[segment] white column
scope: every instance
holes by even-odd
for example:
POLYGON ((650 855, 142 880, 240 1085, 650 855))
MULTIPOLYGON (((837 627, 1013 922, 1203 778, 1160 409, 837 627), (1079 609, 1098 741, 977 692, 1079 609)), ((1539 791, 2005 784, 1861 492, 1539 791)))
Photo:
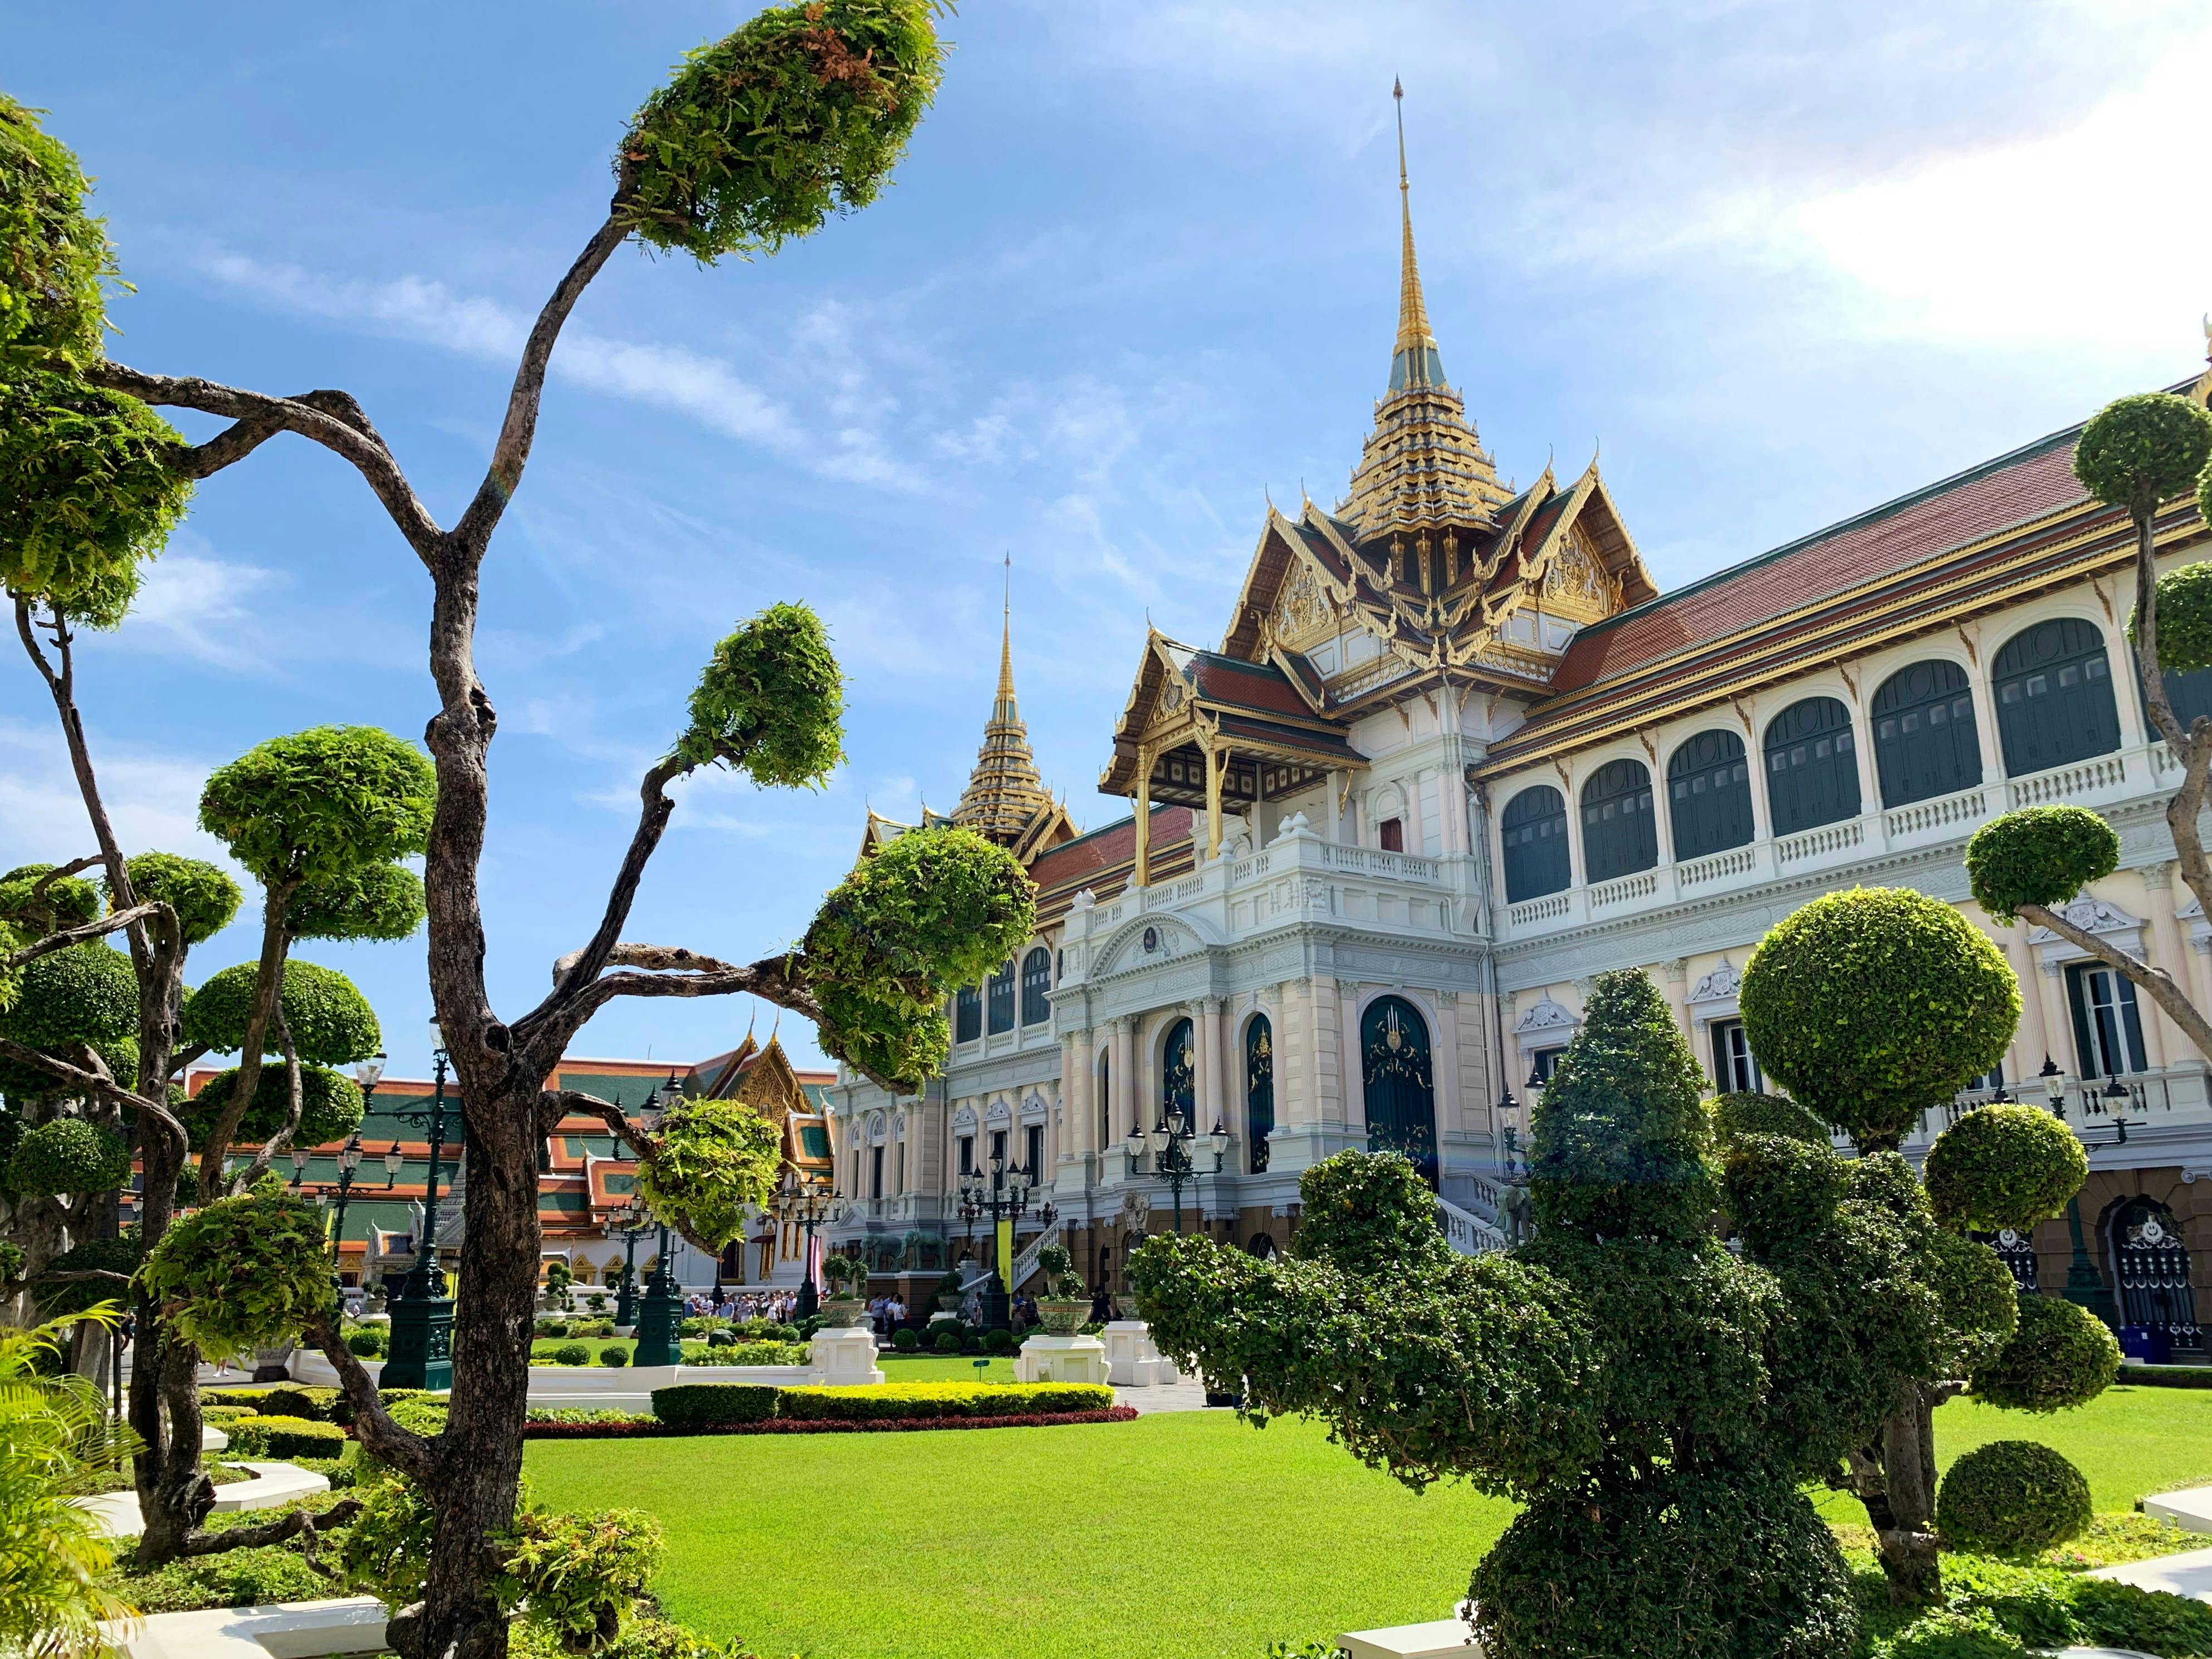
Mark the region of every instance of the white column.
POLYGON ((1209 1131, 1219 1114, 1218 1035, 1214 1022, 1203 1000, 1190 1004, 1186 1012, 1194 1027, 1194 1107, 1198 1121, 1193 1127, 1199 1134, 1209 1131))
POLYGON ((1103 1150, 1094 1144, 1097 1135, 1096 1077, 1092 1057, 1092 1034, 1088 1029, 1072 1033, 1063 1048, 1063 1115, 1066 1121, 1065 1143, 1071 1153, 1077 1154, 1103 1150))
POLYGON ((1135 1075, 1133 1020, 1125 1018, 1113 1020, 1109 1085, 1114 1099, 1111 1127, 1116 1137, 1125 1137, 1135 1119, 1138 1079, 1135 1075))

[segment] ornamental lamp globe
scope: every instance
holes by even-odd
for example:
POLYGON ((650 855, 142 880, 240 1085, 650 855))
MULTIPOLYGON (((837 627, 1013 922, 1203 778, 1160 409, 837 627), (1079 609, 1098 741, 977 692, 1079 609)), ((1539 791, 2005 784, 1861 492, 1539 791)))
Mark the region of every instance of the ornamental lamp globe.
POLYGON ((1212 1145, 1218 1164, 1224 1158, 1230 1140, 1230 1136, 1224 1123, 1218 1119, 1215 1126, 1207 1137, 1212 1145))
POLYGON ((1141 1158, 1146 1148, 1146 1135, 1141 1125, 1132 1127, 1127 1139, 1127 1148, 1129 1157, 1133 1160, 1141 1158))
POLYGON ((346 1174, 350 1175, 358 1169, 362 1158, 363 1151, 359 1132, 356 1130, 349 1135, 337 1158, 338 1167, 346 1174))
POLYGON ((294 1186, 299 1186, 311 1156, 307 1149, 295 1146, 289 1152, 289 1158, 295 1171, 294 1186))
POLYGON ((399 1143, 395 1140, 382 1158, 388 1177, 387 1186, 394 1183, 404 1161, 399 1143))
POLYGON ((1151 1146, 1156 1155, 1163 1154, 1166 1152, 1171 1136, 1165 1121, 1155 1125, 1150 1134, 1151 1146))
POLYGON ((374 1090, 378 1085, 386 1069, 388 1057, 383 1053, 380 1053, 358 1061, 354 1067, 354 1079, 365 1093, 374 1090))
POLYGON ((2039 1075, 2045 1086, 2050 1108, 2055 1115, 2063 1117, 2063 1102, 2067 1082, 2066 1072, 2047 1054, 2039 1075))
POLYGON ((434 1015, 428 1023, 434 1054, 443 1054, 448 1052, 439 1019, 434 1015))

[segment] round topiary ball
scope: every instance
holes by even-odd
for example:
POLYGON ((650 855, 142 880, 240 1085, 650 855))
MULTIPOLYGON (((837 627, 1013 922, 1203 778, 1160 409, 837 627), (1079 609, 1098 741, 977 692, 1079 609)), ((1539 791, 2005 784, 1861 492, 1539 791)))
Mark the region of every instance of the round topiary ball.
POLYGON ((147 1255, 140 1273, 148 1293, 167 1305, 175 1330, 211 1358, 234 1356, 295 1338, 313 1317, 330 1312, 334 1295, 323 1217, 314 1202, 282 1190, 271 1182, 255 1192, 220 1199, 179 1218, 147 1255))
POLYGON ((1765 1069, 1790 1089, 1792 1097, 1869 1151, 1893 1146, 1924 1109, 1951 1098, 1972 1079, 1998 1064, 2010 1042, 2021 1011, 2019 986, 2001 951, 1950 905, 1910 890, 1874 888, 1832 893, 1808 903, 1771 929, 1752 955, 1743 974, 1740 1003, 1748 1042, 1765 1069))
POLYGON ((728 1100, 690 1100, 678 1104, 663 1121, 652 1156, 638 1166, 638 1190, 652 1211, 703 1244, 720 1249, 741 1234, 748 1209, 765 1205, 781 1169, 781 1131, 750 1106, 728 1100))
POLYGON ((2086 423, 2073 458, 2075 476, 2096 499, 2142 517, 2194 487, 2212 456, 2212 414, 2185 398, 2164 392, 2118 398, 2086 423))
POLYGON ((1923 1278, 1939 1299, 1943 1330, 1948 1334, 1950 1357, 1942 1373, 1948 1376, 1970 1376, 2002 1350, 2018 1331, 2021 1298, 2011 1272, 1990 1246, 1960 1234, 1938 1228, 1929 1231, 1923 1245, 1923 1278))
POLYGON ((57 867, 50 863, 34 863, 19 866, 0 876, 0 917, 19 922, 33 939, 64 927, 90 922, 104 913, 99 890, 90 882, 76 877, 58 877, 39 887, 40 879, 57 867))
POLYGON ((375 864, 356 868, 324 879, 305 883, 295 891, 286 907, 286 927, 294 938, 397 940, 409 937, 421 926, 426 913, 425 889, 421 876, 401 864, 375 864))
MULTIPOLYGON (((2179 567, 2159 578, 2155 588, 2158 658, 2161 669, 2175 672, 2188 672, 2212 666, 2212 561, 2201 561, 2179 567)), ((2130 617, 2126 633, 2131 644, 2136 643, 2140 608, 2130 617)))
POLYGON ((690 726, 678 744, 678 753, 694 764, 735 763, 761 787, 807 787, 820 784, 842 759, 842 678, 820 620, 805 605, 780 605, 769 607, 720 642, 690 700, 690 726))
MULTIPOLYGON (((302 1062, 330 1066, 347 1065, 376 1054, 381 1045, 380 1029, 370 1003, 343 973, 304 960, 287 959, 279 1003, 302 1062)), ((220 971, 198 988, 186 1003, 183 1022, 185 1037, 218 1053, 236 1053, 243 1045, 257 971, 257 964, 246 962, 220 971)), ((272 1025, 264 1052, 279 1053, 272 1025)))
POLYGON ((1943 1477, 1939 1494, 1936 1521, 1947 1544, 1954 1549, 2002 1557, 2031 1557, 2080 1535, 2094 1520, 2091 1492, 2082 1473, 2057 1451, 2035 1442, 2003 1440, 1988 1443, 1960 1456, 1943 1477))
POLYGON ((2117 1379, 2122 1355, 2116 1340, 2102 1321, 2075 1304, 2048 1297, 2029 1296, 2020 1299, 2018 1327, 2010 1341, 1993 1358, 1972 1373, 1971 1389, 1977 1398, 2000 1407, 2046 1413, 2081 1405, 2095 1397, 2117 1379))
POLYGON ((1926 1158, 1923 1176, 1937 1218, 1982 1232, 2012 1228, 2024 1232, 2040 1221, 2058 1215, 2087 1177, 2087 1153, 2073 1130, 2044 1109, 2021 1104, 1990 1104, 1966 1113, 1939 1135, 1926 1158))
POLYGON ((1968 841, 1966 861, 1973 896, 1995 920, 2010 923, 2021 904, 2034 904, 2054 909, 2065 904, 2090 884, 2112 874, 2118 866, 2121 846, 2117 834, 2100 814, 2073 805, 2046 805, 2006 813, 1981 826, 1968 841))
MULTIPOLYGON (((302 1113, 291 1145, 309 1149, 343 1139, 359 1127, 364 1116, 365 1101, 358 1087, 349 1079, 326 1067, 303 1065, 301 1069, 302 1113)), ((289 1114, 289 1087, 283 1066, 264 1066, 252 1101, 234 1133, 233 1144, 258 1146, 274 1136, 289 1114)), ((203 1150, 207 1133, 230 1103, 240 1073, 233 1067, 212 1078, 190 1102, 181 1117, 193 1152, 203 1150)))
POLYGON ((20 988, 15 1002, 0 1018, 0 1035, 33 1048, 56 1054, 82 1042, 100 1048, 136 1036, 139 1014, 138 986, 130 958, 105 944, 94 942, 53 952, 27 963, 20 971, 20 988))
POLYGON ((1790 1098, 1764 1092, 1745 1091, 1718 1094, 1711 1103, 1716 1137, 1723 1143, 1753 1134, 1778 1134, 1825 1147, 1831 1144, 1831 1131, 1809 1112, 1790 1098))
POLYGON ((202 827, 222 840, 243 866, 265 884, 328 880, 366 865, 387 863, 424 850, 435 802, 436 781, 433 764, 417 746, 378 727, 321 726, 268 740, 211 775, 203 790, 199 815, 202 827))
POLYGON ((134 897, 139 902, 167 902, 176 913, 187 946, 201 945, 229 925, 242 903, 242 894, 236 882, 219 866, 204 860, 152 851, 126 859, 125 867, 134 897))
POLYGON ((64 1117, 35 1126, 24 1132, 9 1164, 8 1185, 16 1193, 29 1196, 70 1196, 113 1192, 130 1179, 131 1156, 122 1139, 113 1133, 78 1117, 64 1117))

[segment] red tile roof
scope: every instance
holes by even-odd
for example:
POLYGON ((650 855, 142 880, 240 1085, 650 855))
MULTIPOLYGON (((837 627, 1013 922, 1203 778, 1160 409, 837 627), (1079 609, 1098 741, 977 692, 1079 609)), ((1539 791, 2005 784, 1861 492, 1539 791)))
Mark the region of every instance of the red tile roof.
POLYGON ((1552 683, 1555 694, 1577 691, 1623 674, 1685 647, 1718 638, 2086 500, 2086 493, 2070 471, 2076 428, 2063 432, 1583 629, 1572 642, 1552 683))
MULTIPOLYGON (((1133 860, 1135 848, 1133 816, 1058 847, 1039 856, 1030 866, 1030 877, 1042 890, 1061 887, 1091 873, 1133 860)), ((1194 815, 1188 807, 1155 806, 1150 823, 1151 843, 1156 852, 1169 844, 1187 839, 1192 835, 1194 815)))
POLYGON ((1206 699, 1260 712, 1282 714, 1303 720, 1314 719, 1313 710, 1276 665, 1245 662, 1205 651, 1194 654, 1189 667, 1198 694, 1206 699))

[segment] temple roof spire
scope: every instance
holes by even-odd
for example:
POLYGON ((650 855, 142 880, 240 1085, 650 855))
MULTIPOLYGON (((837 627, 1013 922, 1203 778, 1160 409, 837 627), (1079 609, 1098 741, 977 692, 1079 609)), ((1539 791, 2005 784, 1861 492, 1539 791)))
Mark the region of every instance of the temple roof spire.
POLYGON ((1399 322, 1389 384, 1394 393, 1418 386, 1442 386, 1444 382, 1438 347, 1429 321, 1419 276, 1410 212, 1410 191, 1405 146, 1402 83, 1394 78, 1394 100, 1396 105, 1401 210, 1401 269, 1399 322))
POLYGON ((992 711, 970 780, 952 814, 952 823, 970 829, 1002 845, 1012 845, 1042 811, 1052 810, 1054 801, 1043 786, 1017 704, 1011 660, 1011 554, 1006 556, 1006 587, 1002 612, 1002 649, 999 679, 992 711))

